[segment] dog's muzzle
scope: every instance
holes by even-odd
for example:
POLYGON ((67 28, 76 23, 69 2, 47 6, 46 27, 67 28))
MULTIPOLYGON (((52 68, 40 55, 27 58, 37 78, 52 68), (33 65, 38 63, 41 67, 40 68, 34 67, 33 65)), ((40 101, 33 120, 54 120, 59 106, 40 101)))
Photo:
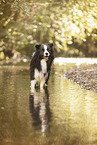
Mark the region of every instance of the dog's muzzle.
POLYGON ((50 56, 44 56, 45 61, 48 61, 49 57, 50 56))
POLYGON ((47 62, 49 57, 49 52, 45 52, 47 53, 44 53, 44 58, 47 62))

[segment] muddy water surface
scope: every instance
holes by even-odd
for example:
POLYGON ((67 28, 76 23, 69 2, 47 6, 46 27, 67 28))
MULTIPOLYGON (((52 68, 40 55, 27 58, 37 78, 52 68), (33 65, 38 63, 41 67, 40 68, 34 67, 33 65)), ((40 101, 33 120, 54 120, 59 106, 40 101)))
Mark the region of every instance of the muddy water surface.
POLYGON ((36 90, 32 93, 30 93, 30 89, 29 66, 25 67, 21 66, 10 66, 0 68, 0 145, 87 145, 97 145, 97 93, 93 92, 82 89, 76 84, 62 77, 64 73, 72 67, 74 67, 74 63, 73 65, 68 64, 64 66, 54 65, 52 69, 51 76, 49 82, 48 89, 44 90, 36 90))

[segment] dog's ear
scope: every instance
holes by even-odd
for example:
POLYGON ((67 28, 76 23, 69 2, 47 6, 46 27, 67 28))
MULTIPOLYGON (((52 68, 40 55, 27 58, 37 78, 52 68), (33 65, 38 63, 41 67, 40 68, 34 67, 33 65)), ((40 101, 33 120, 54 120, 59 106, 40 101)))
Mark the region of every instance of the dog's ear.
POLYGON ((39 50, 41 46, 41 44, 36 44, 35 47, 36 50, 39 50))
POLYGON ((53 43, 48 43, 49 46, 52 47, 54 46, 53 43))
POLYGON ((48 43, 49 47, 50 45, 51 50, 53 53, 54 55, 54 44, 52 43, 48 43))
POLYGON ((52 62, 54 58, 54 44, 52 43, 48 43, 49 46, 51 50, 50 52, 50 56, 49 63, 53 63, 52 62))

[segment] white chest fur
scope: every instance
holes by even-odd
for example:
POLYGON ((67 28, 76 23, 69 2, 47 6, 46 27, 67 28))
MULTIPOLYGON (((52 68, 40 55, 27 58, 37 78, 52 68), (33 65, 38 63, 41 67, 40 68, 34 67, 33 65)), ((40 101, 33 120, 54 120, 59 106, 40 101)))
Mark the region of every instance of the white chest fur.
POLYGON ((43 74, 47 73, 47 64, 45 60, 43 59, 42 58, 41 63, 42 72, 43 74))

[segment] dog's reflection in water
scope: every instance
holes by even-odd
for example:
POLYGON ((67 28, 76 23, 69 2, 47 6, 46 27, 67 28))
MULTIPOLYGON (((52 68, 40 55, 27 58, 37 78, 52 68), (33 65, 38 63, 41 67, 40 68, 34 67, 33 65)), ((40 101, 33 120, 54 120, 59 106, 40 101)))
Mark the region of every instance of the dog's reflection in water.
POLYGON ((45 89, 40 90, 38 89, 34 89, 33 93, 31 93, 30 98, 30 111, 32 118, 32 123, 34 127, 41 129, 41 132, 44 134, 49 128, 49 123, 51 119, 51 112, 49 104, 49 93, 47 88, 45 89))

